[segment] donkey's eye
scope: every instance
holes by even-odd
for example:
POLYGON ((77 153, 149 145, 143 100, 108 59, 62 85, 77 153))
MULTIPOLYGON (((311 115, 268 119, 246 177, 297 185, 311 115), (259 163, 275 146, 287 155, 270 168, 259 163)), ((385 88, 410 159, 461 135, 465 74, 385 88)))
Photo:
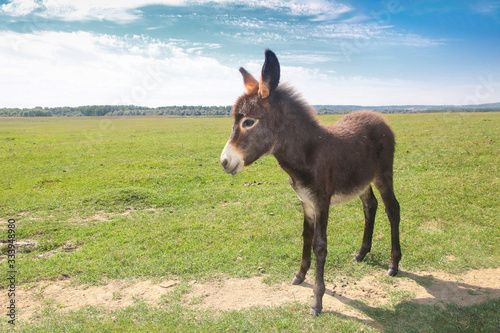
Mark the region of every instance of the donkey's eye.
POLYGON ((244 128, 252 127, 255 123, 255 120, 251 119, 247 119, 243 121, 242 126, 244 128))

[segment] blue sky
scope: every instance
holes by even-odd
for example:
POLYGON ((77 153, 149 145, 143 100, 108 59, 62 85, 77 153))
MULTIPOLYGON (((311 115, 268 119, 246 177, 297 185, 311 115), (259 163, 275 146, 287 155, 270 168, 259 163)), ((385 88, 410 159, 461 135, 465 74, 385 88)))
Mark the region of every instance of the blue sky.
POLYGON ((500 102, 500 1, 484 0, 459 1, 401 0, 374 1, 282 0, 135 0, 87 0, 12 0, 0 2, 0 107, 69 106, 101 104, 131 104, 147 106, 182 105, 231 105, 244 90, 238 69, 241 65, 258 77, 262 65, 264 50, 269 47, 278 55, 282 68, 282 80, 296 87, 310 104, 392 105, 397 104, 449 104, 458 105, 500 102))

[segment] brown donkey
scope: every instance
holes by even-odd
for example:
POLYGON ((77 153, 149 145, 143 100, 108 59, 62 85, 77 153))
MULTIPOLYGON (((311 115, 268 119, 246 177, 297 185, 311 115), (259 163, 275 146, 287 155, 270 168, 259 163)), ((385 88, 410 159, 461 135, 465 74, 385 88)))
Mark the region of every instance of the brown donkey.
POLYGON ((220 159, 225 171, 234 175, 264 155, 273 154, 281 166, 290 176, 290 183, 300 198, 304 212, 303 235, 303 252, 300 268, 292 283, 296 285, 303 282, 311 263, 311 246, 316 259, 316 277, 311 315, 318 315, 322 310, 322 300, 325 290, 323 275, 327 249, 327 224, 330 204, 345 202, 360 196, 363 206, 365 221, 364 234, 360 250, 353 258, 360 262, 371 249, 377 202, 372 190, 371 183, 378 189, 382 197, 391 226, 392 247, 388 275, 393 276, 397 274, 401 254, 399 238, 400 207, 393 190, 393 158, 395 147, 394 134, 382 117, 373 112, 365 111, 349 114, 332 126, 320 124, 312 109, 290 87, 279 85, 280 67, 276 54, 266 49, 260 82, 244 69, 240 68, 247 92, 237 100, 233 108, 234 123, 231 135, 221 155, 220 159))

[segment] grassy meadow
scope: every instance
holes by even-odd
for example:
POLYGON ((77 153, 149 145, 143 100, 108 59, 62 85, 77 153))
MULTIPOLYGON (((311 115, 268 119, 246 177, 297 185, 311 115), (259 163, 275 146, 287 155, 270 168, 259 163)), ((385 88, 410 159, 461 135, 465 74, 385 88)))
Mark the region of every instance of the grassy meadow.
MULTIPOLYGON (((232 123, 231 118, 178 118, 154 117, 97 118, 0 118, 0 231, 7 237, 7 219, 16 219, 16 239, 23 242, 16 259, 18 286, 28 285, 38 281, 71 278, 82 284, 104 284, 111 279, 147 279, 174 278, 203 281, 224 277, 246 278, 261 274, 260 267, 265 269, 265 281, 270 284, 291 281, 300 263, 302 244, 302 212, 298 198, 288 184, 288 178, 271 155, 261 159, 234 177, 224 173, 219 162, 219 155, 230 134, 232 123)), ((396 134, 395 191, 401 206, 401 240, 403 256, 399 269, 412 272, 440 270, 459 274, 471 269, 498 267, 500 262, 499 193, 499 153, 500 113, 444 113, 435 114, 386 115, 396 134)), ((358 320, 327 313, 315 319, 309 318, 307 306, 292 304, 288 307, 225 312, 215 315, 209 311, 193 310, 179 301, 157 308, 141 304, 111 313, 101 308, 87 308, 68 314, 49 313, 30 322, 18 322, 17 327, 26 331, 76 332, 83 331, 251 331, 304 331, 304 325, 310 331, 370 331, 375 329, 358 320)), ((363 263, 353 263, 351 259, 360 246, 363 228, 363 214, 359 200, 331 207, 328 234, 329 249, 325 271, 326 280, 342 275, 355 279, 387 268, 390 256, 390 229, 380 198, 372 250, 363 263)), ((440 331, 455 331, 463 326, 481 329, 498 328, 499 301, 464 308, 449 306, 440 309, 403 301, 392 307, 372 310, 369 316, 389 331, 421 331, 421 321, 435 322, 440 331)), ((341 116, 321 116, 323 122, 332 123, 341 116)), ((7 260, 0 262, 0 272, 8 271, 7 260)), ((0 259, 5 259, 5 246, 0 259)))

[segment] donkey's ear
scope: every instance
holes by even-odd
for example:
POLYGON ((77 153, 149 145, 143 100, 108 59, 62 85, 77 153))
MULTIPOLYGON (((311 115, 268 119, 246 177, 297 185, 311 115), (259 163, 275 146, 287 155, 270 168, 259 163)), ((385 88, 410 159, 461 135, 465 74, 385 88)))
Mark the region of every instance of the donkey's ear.
POLYGON ((242 67, 239 70, 243 77, 244 83, 246 89, 248 94, 251 94, 257 92, 259 87, 259 82, 249 73, 242 67))
POLYGON ((279 83, 280 77, 280 66, 277 58, 275 54, 271 50, 267 49, 265 52, 265 62, 262 69, 261 79, 260 81, 258 93, 263 98, 267 98, 277 87, 279 83))

